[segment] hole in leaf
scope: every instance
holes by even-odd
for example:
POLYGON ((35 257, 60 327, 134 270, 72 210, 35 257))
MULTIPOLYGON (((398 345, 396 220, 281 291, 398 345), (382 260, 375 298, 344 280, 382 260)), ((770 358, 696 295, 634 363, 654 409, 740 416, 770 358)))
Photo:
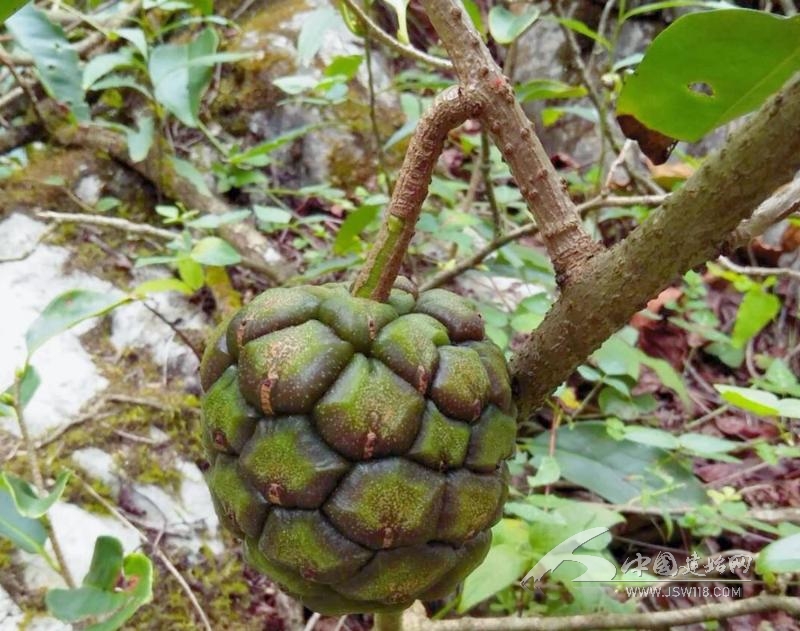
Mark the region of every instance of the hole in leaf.
POLYGON ((712 86, 705 82, 693 82, 688 85, 688 87, 692 92, 710 97, 714 97, 714 91, 712 86))

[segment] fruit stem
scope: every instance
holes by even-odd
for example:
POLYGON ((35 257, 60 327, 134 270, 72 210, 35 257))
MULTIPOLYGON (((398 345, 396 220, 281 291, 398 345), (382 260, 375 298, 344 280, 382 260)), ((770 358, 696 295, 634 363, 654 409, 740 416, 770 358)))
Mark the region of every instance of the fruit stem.
POLYGON ((374 622, 373 631, 402 631, 402 612, 398 612, 396 613, 376 613, 374 617, 374 622))
POLYGON ((476 101, 466 98, 458 87, 452 86, 438 96, 431 107, 421 118, 410 143, 380 231, 364 265, 351 289, 352 295, 382 302, 386 301, 401 267, 428 191, 433 171, 449 131, 462 123, 468 118, 479 114, 480 107, 476 101))

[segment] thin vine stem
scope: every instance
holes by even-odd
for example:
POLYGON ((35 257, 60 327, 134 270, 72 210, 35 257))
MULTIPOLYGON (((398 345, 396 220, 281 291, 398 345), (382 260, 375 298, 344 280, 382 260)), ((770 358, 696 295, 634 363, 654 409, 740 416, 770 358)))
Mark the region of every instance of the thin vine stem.
MULTIPOLYGON (((27 365, 15 375, 13 390, 13 406, 20 431, 27 454, 35 488, 39 494, 45 491, 44 480, 36 449, 26 423, 24 415, 24 407, 22 393, 22 379, 27 370, 27 365)), ((76 584, 67 564, 61 547, 54 529, 48 522, 46 526, 57 564, 59 573, 69 588, 75 588, 76 584)))

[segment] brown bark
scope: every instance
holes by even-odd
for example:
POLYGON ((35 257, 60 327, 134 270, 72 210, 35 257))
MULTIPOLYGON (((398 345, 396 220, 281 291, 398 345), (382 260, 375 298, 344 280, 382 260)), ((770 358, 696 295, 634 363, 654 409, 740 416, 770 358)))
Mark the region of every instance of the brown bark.
POLYGON ((541 405, 547 395, 563 381, 586 357, 619 328, 655 294, 686 271, 714 257, 730 233, 774 190, 791 179, 800 168, 800 77, 798 73, 735 133, 721 150, 708 158, 692 177, 626 239, 614 248, 589 260, 562 293, 542 323, 530 337, 511 363, 523 416, 541 405))
POLYGON ((508 164, 522 195, 535 218, 561 284, 568 283, 574 273, 583 263, 601 250, 601 246, 593 241, 584 229, 578 212, 564 189, 562 182, 534 131, 533 124, 528 119, 515 97, 513 89, 460 5, 452 0, 421 0, 426 12, 450 56, 465 97, 480 104, 482 121, 508 164))

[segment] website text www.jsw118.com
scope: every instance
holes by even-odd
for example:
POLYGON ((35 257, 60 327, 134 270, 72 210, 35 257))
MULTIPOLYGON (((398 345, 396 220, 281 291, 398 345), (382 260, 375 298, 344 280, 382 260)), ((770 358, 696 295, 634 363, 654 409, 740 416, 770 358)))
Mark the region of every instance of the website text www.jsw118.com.
POLYGON ((645 597, 662 598, 677 598, 681 597, 692 598, 742 598, 742 585, 696 585, 681 585, 637 587, 626 587, 625 590, 628 597, 639 598, 645 597))

